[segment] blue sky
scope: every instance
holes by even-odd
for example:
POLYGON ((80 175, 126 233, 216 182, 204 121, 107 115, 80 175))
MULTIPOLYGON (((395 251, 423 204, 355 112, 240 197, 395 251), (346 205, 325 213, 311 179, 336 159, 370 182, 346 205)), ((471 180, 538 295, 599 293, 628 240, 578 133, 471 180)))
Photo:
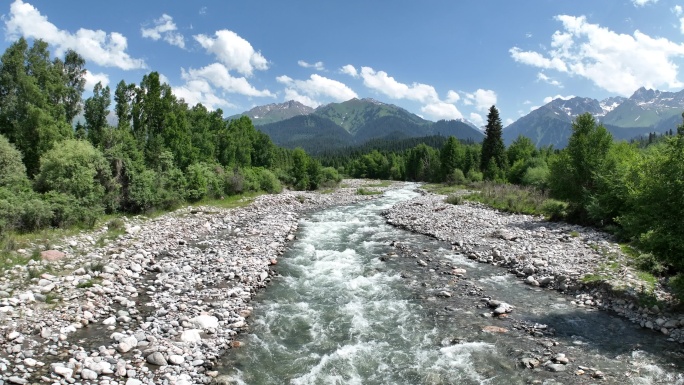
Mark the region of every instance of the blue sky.
POLYGON ((276 0, 206 1, 202 2, 145 0, 95 1, 11 0, 0 5, 4 38, 0 44, 3 51, 20 36, 48 41, 53 53, 61 56, 66 49, 74 49, 87 60, 89 90, 99 80, 114 88, 119 81, 138 83, 144 74, 157 70, 177 95, 193 105, 199 101, 212 109, 221 108, 227 116, 261 105, 294 99, 314 107, 325 103, 368 97, 398 105, 429 120, 465 118, 481 126, 490 106, 495 103, 506 125, 555 97, 584 96, 600 99, 616 95, 629 96, 639 87, 678 91, 684 88, 684 9, 673 0, 480 1, 418 0, 368 1, 276 0))

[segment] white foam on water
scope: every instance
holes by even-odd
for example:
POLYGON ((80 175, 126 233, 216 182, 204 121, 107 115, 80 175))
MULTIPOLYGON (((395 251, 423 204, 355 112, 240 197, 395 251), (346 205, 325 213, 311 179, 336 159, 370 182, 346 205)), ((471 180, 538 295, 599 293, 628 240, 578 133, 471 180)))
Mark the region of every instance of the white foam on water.
POLYGON ((479 282, 496 284, 500 285, 504 284, 508 284, 511 280, 512 279, 512 275, 507 274, 505 275, 494 275, 487 277, 485 277, 478 279, 479 282))
POLYGON ((457 344, 439 349, 440 356, 431 365, 425 363, 426 367, 431 367, 432 371, 443 372, 451 378, 455 376, 461 379, 465 379, 481 383, 485 383, 491 380, 491 378, 484 378, 477 372, 475 360, 473 356, 479 353, 494 354, 496 349, 493 344, 482 342, 465 342, 467 343, 457 344))
POLYGON ((669 372, 647 360, 648 355, 645 351, 636 350, 632 352, 634 368, 637 370, 629 380, 631 384, 636 385, 669 384, 667 385, 684 385, 684 373, 675 373, 669 372))
POLYGON ((343 345, 331 353, 323 355, 316 364, 309 368, 308 372, 296 378, 292 379, 290 383, 294 385, 317 384, 362 385, 364 378, 362 374, 364 370, 363 366, 367 364, 368 360, 373 360, 375 353, 384 349, 388 343, 372 342, 359 342, 361 343, 343 345))

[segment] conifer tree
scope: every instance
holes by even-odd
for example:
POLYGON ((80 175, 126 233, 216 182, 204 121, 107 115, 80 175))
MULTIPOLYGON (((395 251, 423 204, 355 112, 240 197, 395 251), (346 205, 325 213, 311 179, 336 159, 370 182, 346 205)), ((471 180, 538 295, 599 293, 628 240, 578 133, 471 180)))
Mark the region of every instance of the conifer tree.
POLYGON ((507 162, 504 143, 502 137, 502 131, 503 129, 499 113, 495 106, 492 106, 489 111, 487 119, 487 123, 485 131, 485 138, 482 145, 482 149, 480 167, 487 179, 495 179, 507 169, 507 162))

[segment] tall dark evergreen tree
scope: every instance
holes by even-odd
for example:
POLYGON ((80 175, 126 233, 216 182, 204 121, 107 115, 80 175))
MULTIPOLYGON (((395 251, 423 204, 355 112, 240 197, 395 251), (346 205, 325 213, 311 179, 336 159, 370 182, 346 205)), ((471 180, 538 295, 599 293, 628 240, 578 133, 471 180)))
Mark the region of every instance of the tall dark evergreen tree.
POLYGON ((506 170, 507 166, 507 161, 504 143, 502 137, 502 132, 503 128, 499 113, 495 106, 492 106, 489 111, 487 119, 487 123, 485 131, 485 138, 482 144, 482 149, 480 167, 487 179, 496 179, 500 174, 506 170))

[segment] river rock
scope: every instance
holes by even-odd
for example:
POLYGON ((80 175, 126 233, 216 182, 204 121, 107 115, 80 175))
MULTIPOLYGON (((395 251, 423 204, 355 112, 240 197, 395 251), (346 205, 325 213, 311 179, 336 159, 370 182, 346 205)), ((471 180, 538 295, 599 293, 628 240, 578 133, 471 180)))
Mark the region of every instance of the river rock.
POLYGON ((146 357, 146 361, 151 364, 159 366, 165 366, 168 364, 164 356, 161 352, 154 352, 146 357))
POLYGON ((96 372, 89 369, 83 369, 80 374, 81 378, 85 380, 96 380, 98 376, 96 372))
POLYGON ((64 258, 66 254, 60 251, 56 250, 45 250, 40 253, 42 259, 51 262, 60 260, 64 258))
POLYGON ((202 339, 200 334, 200 330, 196 329, 190 329, 182 332, 180 338, 181 342, 192 343, 196 343, 201 341, 202 339))
POLYGON ((28 384, 29 381, 21 377, 17 376, 12 376, 8 378, 9 383, 14 384, 18 384, 22 385, 24 384, 28 384))
POLYGON ((520 360, 522 366, 523 366, 530 369, 534 369, 540 365, 540 361, 538 359, 530 357, 525 357, 520 360))
POLYGON ((180 355, 173 354, 169 356, 168 362, 174 365, 180 365, 184 363, 185 361, 184 357, 180 355))
POLYGON ((200 315, 189 320, 198 327, 202 329, 217 328, 219 327, 219 322, 217 317, 206 315, 200 315))
POLYGON ((54 365, 52 369, 54 373, 59 375, 65 378, 65 379, 69 379, 71 378, 73 373, 73 369, 58 365, 54 365))

